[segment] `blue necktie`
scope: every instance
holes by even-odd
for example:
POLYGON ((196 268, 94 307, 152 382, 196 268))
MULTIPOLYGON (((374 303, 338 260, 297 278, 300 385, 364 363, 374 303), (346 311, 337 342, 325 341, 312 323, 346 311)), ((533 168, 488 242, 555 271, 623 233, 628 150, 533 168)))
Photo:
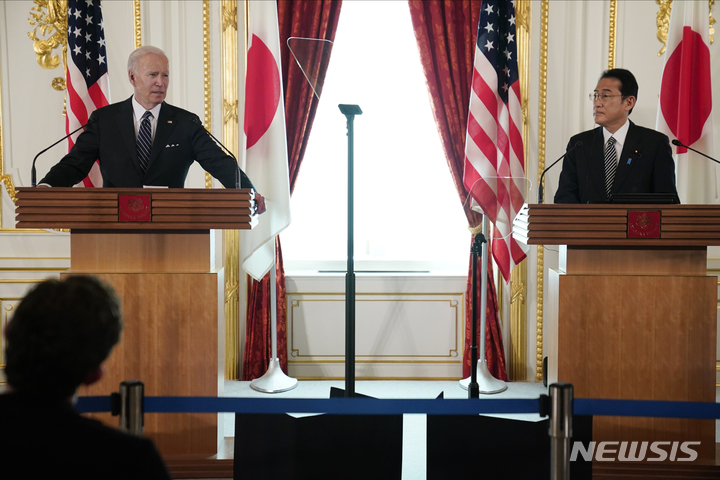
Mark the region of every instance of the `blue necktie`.
POLYGON ((146 111, 143 115, 137 139, 137 146, 138 158, 143 171, 146 172, 148 167, 152 142, 151 137, 151 119, 153 116, 150 111, 146 111))

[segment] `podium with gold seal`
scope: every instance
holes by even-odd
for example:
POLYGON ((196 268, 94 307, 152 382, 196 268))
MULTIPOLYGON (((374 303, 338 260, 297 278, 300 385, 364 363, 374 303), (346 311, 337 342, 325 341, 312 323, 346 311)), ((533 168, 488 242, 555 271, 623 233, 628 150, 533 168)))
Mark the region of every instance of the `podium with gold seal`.
MULTIPOLYGON (((573 384, 575 396, 589 398, 715 402, 717 295, 717 277, 707 275, 707 245, 720 245, 720 205, 568 205, 528 205, 515 220, 514 237, 527 245, 560 245, 559 268, 549 270, 547 302, 544 311, 544 346, 548 361, 547 382, 563 381, 573 384)), ((593 439, 599 441, 701 441, 700 457, 715 458, 715 422, 711 420, 627 417, 595 417, 593 424, 593 439)))
MULTIPOLYGON (((125 326, 121 340, 105 364, 106 374, 100 382, 81 389, 80 395, 107 395, 118 390, 121 381, 138 380, 144 382, 146 396, 217 396, 222 391, 224 379, 224 270, 215 265, 214 229, 250 229, 255 223, 253 194, 249 189, 227 190, 147 188, 143 189, 19 188, 17 196, 16 220, 18 228, 51 228, 71 230, 71 269, 62 275, 91 274, 102 278, 114 287, 122 302, 125 326)), ((163 455, 182 454, 215 455, 222 437, 222 429, 215 414, 154 414, 145 416, 145 434, 153 439, 163 455)), ((117 426, 117 420, 104 413, 101 420, 117 426)))

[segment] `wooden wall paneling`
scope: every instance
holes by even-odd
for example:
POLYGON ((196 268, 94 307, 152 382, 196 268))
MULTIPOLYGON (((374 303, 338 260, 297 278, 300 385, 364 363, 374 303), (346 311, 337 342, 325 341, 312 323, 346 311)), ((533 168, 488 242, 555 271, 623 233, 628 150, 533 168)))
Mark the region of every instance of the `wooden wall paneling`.
MULTIPOLYGON (((218 295, 222 294, 223 276, 217 273, 97 273, 93 273, 107 281, 114 287, 122 300, 125 322, 123 337, 106 363, 106 376, 96 384, 82 389, 81 395, 107 395, 118 390, 120 382, 127 380, 139 380, 145 382, 145 394, 151 396, 218 396, 219 357, 218 342, 221 317, 218 311, 218 295)), ((194 454, 215 455, 218 447, 217 414, 148 414, 145 418, 145 434, 153 439, 163 455, 178 454, 194 454)), ((102 414, 101 419, 116 426, 118 419, 102 414)))
MULTIPOLYGON (((713 402, 715 398, 714 375, 715 353, 715 302, 716 278, 705 276, 583 275, 559 275, 557 379, 574 385, 575 397, 713 402)), ((674 440, 703 441, 703 454, 714 455, 714 422, 680 419, 613 417, 595 417, 593 437, 597 440, 674 440)))

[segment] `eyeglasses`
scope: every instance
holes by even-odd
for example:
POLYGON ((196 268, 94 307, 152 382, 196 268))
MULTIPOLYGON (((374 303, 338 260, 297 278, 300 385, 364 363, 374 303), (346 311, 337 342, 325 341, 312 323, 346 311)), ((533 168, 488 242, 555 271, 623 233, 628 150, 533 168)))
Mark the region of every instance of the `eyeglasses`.
POLYGON ((589 94, 589 99, 594 102, 595 101, 600 100, 603 102, 607 101, 609 98, 619 96, 624 96, 621 94, 616 95, 606 94, 593 93, 589 94))

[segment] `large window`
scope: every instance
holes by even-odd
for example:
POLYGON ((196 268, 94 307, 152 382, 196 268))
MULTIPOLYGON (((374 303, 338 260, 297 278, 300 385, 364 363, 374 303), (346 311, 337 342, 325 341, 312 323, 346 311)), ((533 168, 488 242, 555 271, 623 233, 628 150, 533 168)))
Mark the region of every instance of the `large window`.
POLYGON ((350 1, 343 4, 331 60, 313 129, 291 202, 293 222, 282 234, 285 265, 288 272, 300 270, 342 270, 347 256, 347 133, 345 116, 338 110, 338 104, 358 104, 364 113, 355 117, 354 245, 355 270, 388 271, 444 271, 467 272, 470 238, 464 213, 457 196, 434 123, 407 3, 350 1))

